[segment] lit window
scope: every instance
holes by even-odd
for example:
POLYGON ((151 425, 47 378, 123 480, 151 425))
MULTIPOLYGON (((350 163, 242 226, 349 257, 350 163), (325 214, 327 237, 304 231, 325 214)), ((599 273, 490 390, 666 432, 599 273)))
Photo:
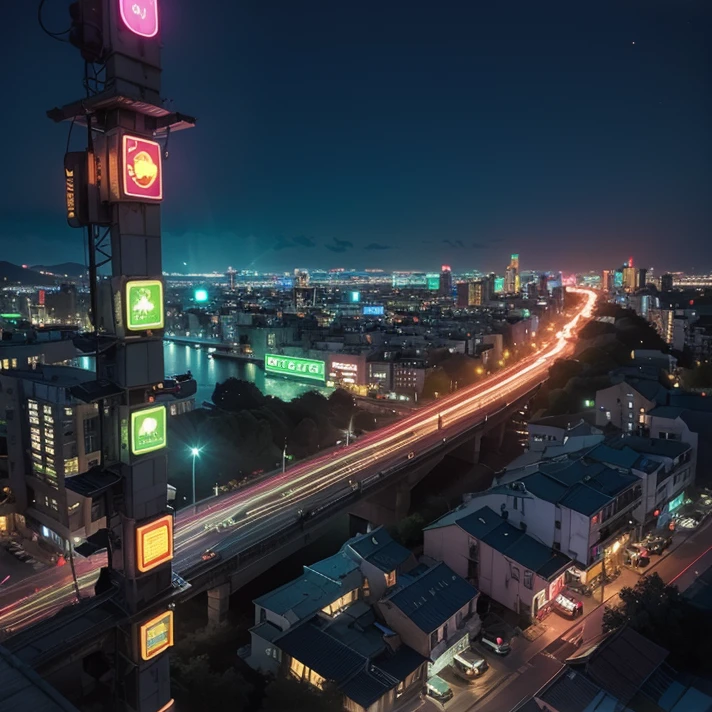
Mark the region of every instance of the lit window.
POLYGON ((387 574, 386 575, 386 585, 387 587, 391 587, 396 585, 396 571, 394 570, 387 574))

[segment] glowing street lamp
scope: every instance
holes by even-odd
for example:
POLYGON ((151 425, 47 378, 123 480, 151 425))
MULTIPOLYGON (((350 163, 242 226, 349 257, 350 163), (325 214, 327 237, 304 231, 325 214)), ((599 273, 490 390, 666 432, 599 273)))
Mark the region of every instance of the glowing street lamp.
POLYGON ((194 510, 196 506, 196 458, 200 455, 201 449, 197 447, 192 447, 190 451, 192 458, 192 499, 194 510))

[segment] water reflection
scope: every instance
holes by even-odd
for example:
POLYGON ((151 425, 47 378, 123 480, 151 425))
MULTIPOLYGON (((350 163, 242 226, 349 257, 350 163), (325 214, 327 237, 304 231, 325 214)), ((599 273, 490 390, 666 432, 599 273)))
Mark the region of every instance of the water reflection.
MULTIPOLYGON (((253 363, 246 363, 228 359, 217 359, 209 358, 206 349, 196 349, 194 346, 165 341, 164 349, 165 374, 168 376, 185 373, 190 370, 197 382, 196 406, 200 406, 205 401, 210 401, 216 383, 234 377, 255 383, 262 393, 280 398, 286 402, 308 391, 315 390, 327 396, 333 389, 287 379, 267 376, 261 367, 253 363)), ((94 357, 81 357, 78 364, 80 368, 94 369, 94 357)))

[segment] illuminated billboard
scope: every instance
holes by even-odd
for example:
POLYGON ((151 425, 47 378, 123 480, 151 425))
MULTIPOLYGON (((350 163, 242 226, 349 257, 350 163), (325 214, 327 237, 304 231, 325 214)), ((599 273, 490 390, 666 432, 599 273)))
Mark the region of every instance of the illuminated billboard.
POLYGON ((126 328, 131 331, 137 331, 151 329, 162 329, 164 325, 163 286, 161 280, 131 280, 126 283, 125 291, 126 297, 126 328))
POLYGON ((137 567, 139 571, 143 573, 169 561, 173 559, 173 515, 166 515, 158 519, 136 528, 136 545, 137 567))
POLYGON ((504 292, 504 277, 495 277, 494 284, 494 293, 499 294, 504 292))
POLYGON ((126 28, 138 36, 146 38, 153 38, 158 32, 158 11, 157 4, 158 0, 119 0, 119 5, 121 18, 126 28))
POLYGON ((163 198, 161 148, 157 142, 134 136, 124 135, 122 143, 122 183, 124 196, 159 202, 163 198))
POLYGON ((384 306, 380 305, 372 305, 370 306, 363 306, 362 312, 364 316, 384 316, 384 306))
POLYGON ((438 291, 440 287, 440 275, 438 274, 430 273, 426 275, 427 285, 427 289, 431 291, 438 291))
POLYGON ((208 291, 204 288, 199 288, 194 291, 194 298, 195 302, 199 303, 203 303, 208 301, 209 296, 208 291))
POLYGON ((166 408, 161 405, 132 412, 130 417, 131 421, 131 450, 134 455, 139 455, 151 452, 166 447, 166 435, 167 426, 166 417, 166 408))
POLYGON ((278 375, 290 376, 322 382, 325 382, 325 362, 316 360, 294 357, 270 354, 266 354, 265 359, 265 368, 266 372, 278 375))
POLYGON ((349 301, 352 303, 356 303, 360 302, 360 292, 358 291, 353 291, 349 292, 349 301))
POLYGON ((167 649, 173 645, 173 610, 168 610, 153 618, 140 626, 140 640, 141 656, 143 660, 149 660, 167 649))

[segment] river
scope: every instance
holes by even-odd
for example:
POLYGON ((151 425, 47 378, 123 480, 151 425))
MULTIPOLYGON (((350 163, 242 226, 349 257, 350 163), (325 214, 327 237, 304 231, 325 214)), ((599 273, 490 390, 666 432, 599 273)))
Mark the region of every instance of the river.
MULTIPOLYGON (((185 374, 189 369, 197 382, 196 407, 202 406, 203 402, 211 400, 216 383, 234 377, 254 383, 263 394, 277 397, 284 401, 289 401, 308 391, 315 390, 328 396, 333 389, 286 378, 266 376, 264 369, 256 364, 222 358, 209 358, 205 348, 197 349, 192 345, 164 341, 164 369, 166 376, 185 374)), ((93 357, 81 357, 78 364, 81 368, 94 369, 93 357)))

